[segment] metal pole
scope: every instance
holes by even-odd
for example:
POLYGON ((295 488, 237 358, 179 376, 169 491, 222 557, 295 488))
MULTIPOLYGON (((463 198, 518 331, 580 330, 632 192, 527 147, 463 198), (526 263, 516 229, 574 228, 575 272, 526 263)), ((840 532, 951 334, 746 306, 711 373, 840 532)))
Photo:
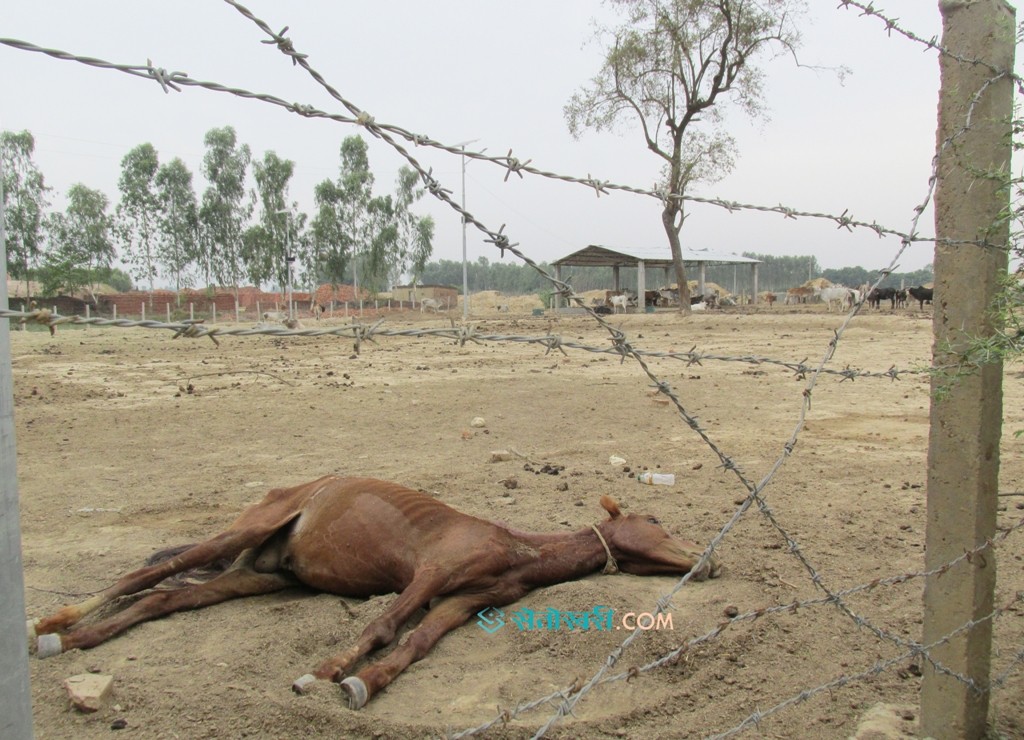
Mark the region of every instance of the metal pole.
POLYGON ((288 315, 289 321, 294 321, 292 285, 292 264, 294 260, 293 250, 294 246, 291 225, 291 216, 289 212, 287 219, 287 237, 288 251, 286 254, 286 275, 287 287, 288 315))
MULTIPOLYGON (((16 740, 31 739, 33 735, 25 617, 24 589, 17 480, 12 367, 10 345, 9 322, 3 319, 0 323, 0 595, 0 723, 0 737, 16 740)), ((9 307, 7 291, 7 262, 2 183, 2 164, 0 164, 0 298, 0 304, 5 310, 9 307)))
MULTIPOLYGON (((468 321, 469 305, 468 278, 467 255, 467 224, 465 214, 462 218, 462 254, 463 276, 463 319, 468 321)), ((458 147, 461 151, 461 180, 462 184, 461 201, 461 207, 463 212, 465 212, 466 201, 465 196, 465 177, 466 169, 465 146, 476 142, 480 139, 475 139, 452 145, 458 147)))
MULTIPOLYGON (((925 579, 923 643, 933 646, 928 653, 945 671, 925 660, 921 694, 921 735, 943 740, 986 738, 994 592, 996 577, 995 551, 984 543, 995 534, 1002 417, 1003 362, 996 358, 955 379, 942 372, 932 377, 927 488, 926 570, 938 573, 925 579), (948 568, 949 563, 978 548, 974 555, 948 568)), ((996 79, 992 69, 1013 70, 1015 14, 1004 0, 980 0, 972 3, 940 2, 944 48, 951 51, 939 57, 941 81, 937 140, 939 144, 935 206, 935 279, 933 367, 955 366, 974 339, 991 337, 997 328, 988 312, 1007 272, 1007 250, 955 243, 976 240, 982 235, 987 242, 1005 246, 1009 241, 1009 222, 1002 214, 1008 207, 1014 84, 1008 75, 996 79)))
MULTIPOLYGON (((464 321, 468 321, 469 304, 468 281, 467 252, 467 225, 465 215, 462 216, 462 257, 463 279, 463 317, 464 321)), ((461 201, 461 206, 464 213, 466 204, 465 195, 465 176, 466 172, 465 145, 462 145, 461 166, 461 180, 462 184, 461 201)))

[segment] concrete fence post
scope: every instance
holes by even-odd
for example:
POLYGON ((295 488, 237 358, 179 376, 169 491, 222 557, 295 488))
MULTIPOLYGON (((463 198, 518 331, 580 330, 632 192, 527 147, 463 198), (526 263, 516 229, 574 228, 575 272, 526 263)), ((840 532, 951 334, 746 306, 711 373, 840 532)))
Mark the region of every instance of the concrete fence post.
MULTIPOLYGON (((1015 22, 1013 10, 1004 0, 939 1, 943 22, 943 47, 958 57, 983 63, 963 63, 947 54, 940 55, 941 84, 937 141, 939 148, 935 208, 936 235, 933 367, 954 364, 974 338, 992 335, 994 327, 989 310, 1007 270, 1007 250, 952 243, 944 240, 984 240, 992 244, 1008 245, 1009 224, 999 216, 1007 207, 1013 86, 1009 76, 995 81, 993 69, 1012 70, 1015 22)), ((936 373, 932 381, 927 489, 926 569, 936 569, 980 546, 995 533, 1002 412, 1002 362, 985 363, 966 377, 952 379, 936 373)), ((935 644, 972 620, 985 620, 931 649, 930 656, 945 668, 971 679, 981 692, 925 661, 921 697, 921 734, 941 740, 983 738, 986 732, 992 625, 986 618, 993 610, 996 567, 994 552, 990 548, 925 581, 923 644, 935 644)))
MULTIPOLYGON (((25 608, 18 491, 16 469, 16 452, 14 418, 13 381, 10 345, 9 320, 1 320, 0 325, 0 737, 12 740, 30 740, 33 735, 27 644, 25 626, 25 608)), ((2 167, 0 167, 0 306, 8 309, 6 239, 2 184, 2 167)))

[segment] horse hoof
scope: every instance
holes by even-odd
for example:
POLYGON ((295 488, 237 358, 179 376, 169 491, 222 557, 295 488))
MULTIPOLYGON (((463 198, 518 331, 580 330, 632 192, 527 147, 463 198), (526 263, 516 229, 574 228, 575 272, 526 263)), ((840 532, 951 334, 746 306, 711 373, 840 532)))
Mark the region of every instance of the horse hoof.
POLYGON ((40 620, 37 619, 31 619, 26 622, 27 633, 27 637, 30 642, 34 640, 37 636, 36 630, 36 626, 40 620))
POLYGON ((347 696, 348 708, 352 710, 357 710, 362 708, 368 700, 368 692, 365 684, 363 680, 354 676, 350 676, 341 681, 341 686, 347 696))
POLYGON ((296 694, 303 695, 308 692, 310 684, 314 683, 317 679, 311 674, 305 674, 294 681, 292 685, 292 689, 296 694))
POLYGON ((42 635, 38 636, 36 653, 38 658, 46 658, 58 655, 63 652, 63 648, 60 636, 52 633, 42 635))

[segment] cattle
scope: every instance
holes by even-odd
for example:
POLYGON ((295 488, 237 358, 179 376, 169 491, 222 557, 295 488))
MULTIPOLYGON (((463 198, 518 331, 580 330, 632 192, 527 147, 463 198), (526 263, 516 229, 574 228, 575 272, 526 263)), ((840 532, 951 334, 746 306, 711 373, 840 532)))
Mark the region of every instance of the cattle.
POLYGON ((934 292, 933 288, 926 288, 922 286, 908 288, 909 295, 914 299, 919 301, 920 310, 923 310, 924 303, 932 303, 934 292))
POLYGON ((764 300, 770 308, 776 302, 777 296, 773 293, 768 292, 764 296, 764 300))
POLYGON ((896 306, 896 297, 897 289, 892 287, 876 288, 869 293, 867 298, 869 305, 876 308, 880 308, 881 301, 886 300, 890 300, 893 310, 896 306))
POLYGON ((658 292, 661 298, 661 305, 666 306, 674 306, 679 304, 679 295, 676 290, 668 288, 660 288, 658 292))
POLYGON ((815 294, 815 289, 810 287, 802 286, 788 289, 785 302, 787 305, 794 304, 807 303, 808 299, 815 294))
POLYGON ((900 308, 900 307, 905 308, 907 305, 907 301, 908 295, 906 289, 900 289, 896 291, 895 303, 893 307, 900 308))
POLYGON ((629 304, 629 297, 623 294, 621 295, 614 295, 610 297, 611 306, 614 313, 620 306, 623 312, 625 313, 629 304))
POLYGON ((645 291, 644 298, 644 303, 645 307, 655 307, 661 305, 662 299, 661 292, 654 290, 652 291, 645 291))
POLYGON ((261 317, 263 322, 283 322, 288 319, 288 313, 285 311, 264 311, 261 317))
POLYGON ((848 310, 853 304, 852 290, 841 285, 834 285, 822 289, 818 293, 818 297, 827 304, 827 309, 830 313, 834 302, 842 310, 848 310))
POLYGON ((420 308, 421 313, 426 310, 430 310, 436 313, 440 311, 443 304, 440 300, 429 298, 421 299, 420 308))
MULTIPOLYGON (((690 575, 695 580, 718 577, 722 569, 716 557, 693 542, 671 536, 653 516, 624 513, 609 495, 599 499, 608 518, 574 532, 528 533, 462 513, 427 494, 381 479, 329 476, 290 488, 274 489, 238 517, 224 532, 199 544, 169 549, 159 561, 134 571, 80 603, 64 607, 48 617, 28 623, 30 636, 36 636, 36 656, 44 658, 70 650, 93 648, 139 623, 186 609, 194 609, 245 596, 266 594, 297 586, 350 597, 398 593, 382 615, 370 622, 352 645, 294 682, 293 689, 302 694, 317 680, 339 681, 351 709, 361 708, 413 662, 422 659, 444 635, 485 610, 511 604, 536 588, 582 578, 599 571, 652 575, 690 575), (79 621, 117 599, 154 588, 173 576, 189 573, 185 586, 153 590, 119 611, 81 626, 79 621), (392 644, 406 623, 429 605, 429 610, 388 654, 355 670, 371 653, 392 644), (214 575, 206 581, 193 569, 213 567, 214 575), (216 564, 232 563, 219 573, 216 564)), ((263 645, 249 644, 250 651, 265 650, 263 645)))
POLYGON ((320 321, 325 311, 324 306, 317 302, 313 302, 311 308, 311 312, 314 317, 316 321, 320 321))

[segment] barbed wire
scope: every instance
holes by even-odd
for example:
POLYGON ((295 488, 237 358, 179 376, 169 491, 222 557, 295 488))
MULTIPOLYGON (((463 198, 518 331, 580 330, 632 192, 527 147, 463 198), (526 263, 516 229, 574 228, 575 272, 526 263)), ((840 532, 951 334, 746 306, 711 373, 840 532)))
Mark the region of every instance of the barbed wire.
POLYGON ((964 64, 984 66, 997 76, 1008 75, 1017 85, 1019 90, 1024 91, 1024 80, 1011 70, 999 68, 982 59, 965 57, 964 55, 954 52, 940 43, 937 36, 933 36, 927 39, 901 26, 897 19, 889 17, 882 11, 875 8, 873 3, 864 3, 857 0, 838 0, 838 9, 848 9, 852 7, 859 10, 862 17, 872 17, 881 20, 884 24, 886 33, 891 36, 895 32, 916 43, 922 44, 929 50, 934 50, 943 55, 964 64))
MULTIPOLYGON (((46 309, 27 311, 0 309, 0 318, 50 327, 66 326, 94 326, 106 328, 141 328, 173 331, 176 337, 220 339, 229 336, 317 337, 334 336, 353 339, 355 352, 361 351, 363 341, 373 342, 376 337, 435 337, 449 340, 461 346, 467 343, 500 342, 538 345, 545 348, 545 356, 556 349, 568 357, 567 349, 622 358, 621 349, 615 346, 596 346, 565 339, 558 334, 528 335, 485 332, 474 322, 446 327, 391 329, 383 328, 385 318, 370 324, 355 323, 336 327, 296 328, 258 324, 252 327, 233 327, 210 325, 194 321, 166 322, 155 320, 112 319, 73 315, 63 316, 46 309)), ((796 362, 757 355, 729 355, 698 351, 695 344, 688 352, 634 349, 636 354, 649 358, 678 360, 689 366, 703 366, 704 362, 733 362, 757 366, 775 366, 791 372, 796 380, 804 380, 816 368, 805 361, 796 362)), ((896 381, 908 376, 927 376, 943 368, 901 369, 894 365, 883 371, 859 370, 848 365, 840 369, 821 368, 823 374, 837 376, 841 382, 859 379, 884 379, 896 381)))
MULTIPOLYGON (((854 218, 846 208, 841 214, 803 210, 783 205, 769 205, 748 203, 717 197, 670 194, 660 190, 621 184, 596 178, 567 175, 540 169, 513 156, 511 148, 505 156, 494 156, 450 145, 392 124, 378 121, 364 110, 353 116, 325 112, 307 103, 291 102, 277 96, 213 82, 193 79, 187 73, 154 66, 149 59, 145 65, 118 63, 37 45, 27 41, 10 38, 0 38, 0 44, 20 50, 43 54, 59 60, 75 62, 99 68, 117 71, 157 82, 165 93, 182 91, 183 87, 194 87, 273 105, 305 118, 321 118, 341 123, 360 126, 379 138, 379 131, 394 134, 419 147, 428 147, 496 165, 506 170, 506 181, 513 172, 522 178, 524 173, 584 186, 594 191, 598 197, 615 191, 653 198, 662 201, 669 198, 721 208, 730 212, 749 211, 779 214, 788 219, 808 218, 835 222, 837 228, 848 230, 867 229, 880 237, 893 236, 904 240, 908 235, 896 229, 854 218)), ((485 233, 487 242, 495 242, 500 249, 502 239, 473 219, 451 198, 442 198, 449 206, 468 219, 467 222, 485 233)), ((297 64, 307 56, 295 51, 290 39, 274 33, 264 24, 267 33, 273 37, 273 42, 297 64)), ((986 239, 968 240, 946 240, 941 243, 951 245, 970 245, 996 249, 1007 249, 1006 245, 990 242, 986 239)), ((427 169, 425 181, 432 195, 446 192, 427 169)), ((936 243, 936 237, 913 236, 913 242, 936 243)), ((259 22, 249 11, 231 0, 225 0, 259 22)))
MULTIPOLYGON (((655 384, 675 405, 680 414, 705 443, 719 458, 724 468, 732 470, 750 493, 734 519, 721 530, 718 536, 708 546, 695 568, 699 570, 714 551, 717 544, 729 531, 751 502, 755 502, 773 525, 785 538, 791 550, 811 576, 812 583, 833 596, 813 566, 803 555, 796 542, 773 516, 760 495, 763 486, 752 486, 735 462, 722 452, 701 428, 697 419, 689 414, 667 384, 655 377, 640 355, 636 353, 621 334, 617 334, 606 324, 623 356, 631 355, 655 384)), ((282 34, 274 34, 269 27, 233 0, 226 0, 270 35, 279 48, 305 69, 354 115, 364 118, 365 113, 337 93, 309 64, 306 55, 296 55, 293 43, 282 34)), ((594 686, 600 681, 604 673, 614 662, 615 652, 578 692, 568 699, 540 730, 536 736, 541 737, 553 724, 572 711, 575 705, 594 686)), ((762 483, 766 485, 791 452, 810 405, 811 393, 820 373, 811 374, 804 392, 799 421, 789 444, 762 483)), ((835 604, 859 626, 867 628, 881 639, 900 644, 905 642, 901 637, 873 625, 837 598, 835 604)), ((931 196, 937 176, 937 156, 925 202, 916 211, 911 232, 901 238, 901 248, 894 258, 893 265, 913 240, 917 224, 931 196)), ((842 334, 863 303, 865 295, 849 315, 830 343, 819 366, 820 369, 831 360, 842 334)), ((415 167, 429 184, 431 179, 405 150, 385 133, 370 130, 389 143, 415 167)), ((505 240, 501 241, 481 224, 472 220, 478 228, 490 234, 492 241, 503 250, 507 248, 528 264, 534 264, 505 240)), ((533 265, 543 275, 570 298, 582 303, 568 285, 556 280, 538 267, 533 265)), ((937 670, 954 675, 959 679, 970 681, 967 677, 953 673, 929 656, 925 656, 937 670)), ((466 220, 470 217, 463 209, 440 193, 466 220)), ((634 634, 624 640, 616 652, 625 649, 638 634, 634 634)), ((689 574, 678 583, 676 591, 686 582, 689 574)), ((984 93, 984 88, 975 95, 975 101, 984 93)), ((663 608, 662 602, 658 603, 659 610, 663 608)), ((971 124, 969 118, 964 128, 971 124)))

